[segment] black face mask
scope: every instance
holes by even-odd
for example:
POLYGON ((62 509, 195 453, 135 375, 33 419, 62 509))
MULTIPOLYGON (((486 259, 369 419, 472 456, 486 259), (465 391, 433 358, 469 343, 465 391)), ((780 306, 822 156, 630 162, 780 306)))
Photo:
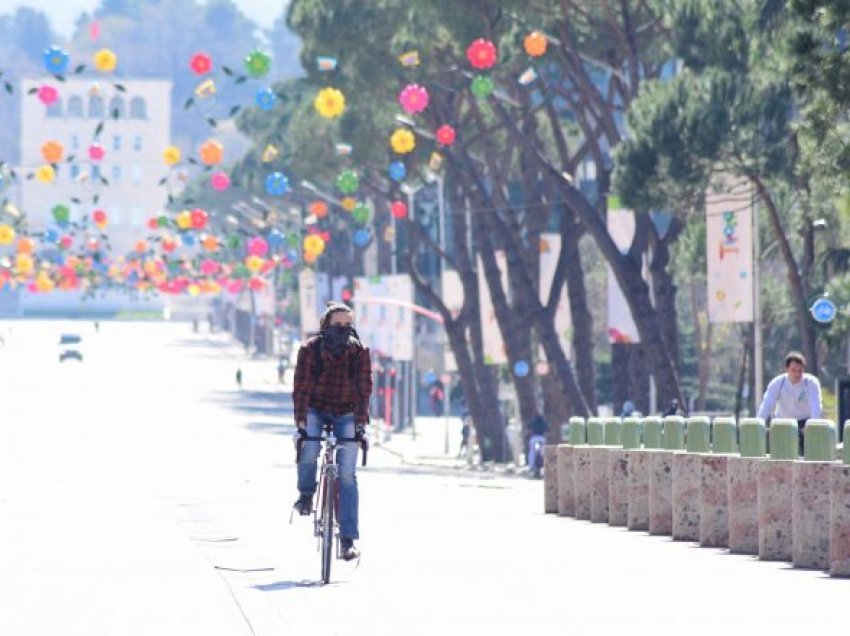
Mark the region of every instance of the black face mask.
POLYGON ((345 350, 348 345, 350 336, 352 335, 352 327, 349 325, 331 325, 323 331, 323 339, 329 350, 333 355, 338 356, 345 350))

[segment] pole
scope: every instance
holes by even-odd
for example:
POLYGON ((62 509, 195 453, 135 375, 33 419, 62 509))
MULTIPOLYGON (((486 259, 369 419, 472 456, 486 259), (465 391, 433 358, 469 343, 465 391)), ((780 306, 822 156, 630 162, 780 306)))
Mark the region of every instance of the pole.
POLYGON ((444 445, 444 454, 448 456, 449 454, 449 447, 450 443, 449 438, 449 390, 451 377, 447 374, 443 374, 441 378, 444 396, 443 397, 444 423, 445 430, 444 445))
POLYGON ((754 199, 752 207, 753 225, 753 238, 754 254, 753 258, 754 330, 754 349, 753 354, 754 376, 754 393, 753 397, 754 409, 758 409, 757 405, 762 396, 764 383, 763 372, 762 316, 760 302, 760 238, 758 218, 758 205, 754 199))

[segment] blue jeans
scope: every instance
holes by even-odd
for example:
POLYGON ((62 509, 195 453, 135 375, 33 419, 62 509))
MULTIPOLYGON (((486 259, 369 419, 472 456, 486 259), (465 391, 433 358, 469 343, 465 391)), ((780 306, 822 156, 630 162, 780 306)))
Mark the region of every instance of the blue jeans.
POLYGON ((537 458, 537 453, 534 447, 536 442, 540 442, 542 448, 545 443, 545 435, 531 435, 529 439, 528 453, 527 458, 527 466, 533 469, 535 461, 537 458))
MULTIPOLYGON (((358 524, 358 509, 359 497, 355 472, 358 450, 357 442, 346 442, 338 445, 336 461, 338 465, 340 502, 339 509, 339 520, 342 538, 359 539, 358 524)), ((336 415, 311 408, 308 412, 306 425, 308 437, 317 437, 321 435, 324 421, 333 422, 333 434, 338 438, 354 438, 355 427, 353 414, 336 415)), ((304 443, 298 469, 298 489, 301 494, 313 496, 317 486, 317 461, 320 450, 320 443, 316 441, 309 441, 304 443)))

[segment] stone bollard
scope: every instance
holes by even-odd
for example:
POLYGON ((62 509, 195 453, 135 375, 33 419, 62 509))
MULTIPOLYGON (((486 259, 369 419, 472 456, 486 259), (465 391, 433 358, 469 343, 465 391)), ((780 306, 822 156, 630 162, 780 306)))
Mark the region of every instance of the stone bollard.
POLYGON ((627 526, 629 530, 649 531, 649 470, 651 459, 648 451, 641 449, 634 449, 629 451, 627 471, 628 475, 628 511, 627 526))
POLYGON ((734 418, 730 417, 716 417, 713 422, 711 434, 711 446, 714 453, 728 454, 739 453, 737 437, 738 432, 736 423, 734 418))
POLYGON ((622 445, 624 449, 634 449, 641 448, 642 428, 640 419, 633 417, 623 418, 621 432, 622 445))
POLYGON ((793 467, 798 455, 798 426, 796 420, 777 418, 772 421, 769 432, 770 460, 760 462, 758 480, 758 517, 759 559, 792 561, 793 533, 793 467))
POLYGON ((586 446, 576 446, 574 452, 573 468, 574 470, 574 493, 575 519, 591 520, 591 500, 592 486, 591 463, 591 449, 594 447, 586 446))
POLYGON ((667 450, 680 450, 685 448, 685 421, 683 417, 679 416, 666 416, 663 421, 662 447, 667 450))
POLYGON ((768 431, 768 439, 769 452, 771 459, 778 460, 795 460, 799 458, 799 427, 796 420, 785 418, 777 418, 772 421, 768 431))
POLYGON ((794 463, 792 476, 793 490, 792 531, 792 562, 795 567, 804 568, 829 569, 830 563, 830 469, 834 461, 837 442, 837 431, 832 421, 820 419, 809 419, 804 430, 806 461, 794 463))
POLYGON ((686 422, 687 429, 686 446, 688 453, 675 453, 673 457, 672 490, 673 505, 672 514, 672 535, 674 540, 699 541, 700 515, 701 458, 697 453, 704 453, 709 451, 710 427, 708 418, 700 416, 689 418, 686 422))
POLYGON ((630 452, 624 449, 611 448, 608 457, 609 462, 608 471, 609 483, 608 487, 609 501, 608 506, 609 524, 613 526, 628 526, 628 467, 630 452))
POLYGON ((622 442, 621 432, 622 424, 621 418, 606 418, 603 423, 603 437, 604 445, 609 446, 621 446, 622 442))
POLYGON ((837 430, 834 424, 831 420, 819 419, 811 419, 806 422, 804 430, 804 457, 806 461, 834 461, 836 458, 836 452, 838 439, 837 430))
POLYGON ((557 497, 557 511, 560 516, 567 516, 571 517, 575 515, 574 488, 574 472, 573 468, 574 454, 575 447, 570 444, 559 444, 557 447, 557 462, 558 466, 557 471, 558 476, 557 497))
POLYGON ((729 456, 715 453, 701 456, 701 476, 699 514, 699 543, 705 547, 728 547, 730 518, 729 511, 729 477, 728 466, 729 456))
POLYGON ((740 453, 741 457, 765 457, 767 453, 766 432, 765 422, 759 418, 743 418, 740 422, 739 427, 740 453))
POLYGON ((850 455, 848 434, 850 434, 850 426, 847 421, 844 426, 844 442, 843 465, 833 465, 830 469, 830 544, 829 572, 831 576, 840 577, 850 577, 850 455))
POLYGON ((557 445, 546 445, 544 448, 544 513, 558 513, 557 499, 558 489, 557 464, 557 445))
POLYGON ((604 445, 604 422, 602 418, 592 417, 587 419, 587 444, 593 446, 604 445))
POLYGON ((759 464, 763 461, 766 451, 766 429, 763 421, 757 418, 743 418, 739 424, 741 457, 728 457, 729 536, 729 548, 731 552, 739 554, 759 554, 758 504, 758 484, 759 464))
POLYGON ((691 541, 699 541, 699 527, 701 468, 701 456, 697 454, 676 452, 672 457, 672 536, 674 540, 691 541))
POLYGON ((662 448, 662 441, 663 423, 661 417, 652 416, 644 418, 643 424, 644 442, 644 447, 648 449, 658 449, 662 448))
POLYGON ((585 419, 582 417, 574 416, 569 419, 569 443, 573 446, 583 445, 587 444, 587 432, 585 419))
POLYGON ((686 450, 690 453, 709 453, 711 445, 710 439, 711 429, 709 417, 699 416, 693 416, 686 419, 686 450))
POLYGON ((609 519, 609 467, 608 456, 611 449, 606 446, 597 446, 590 449, 591 461, 591 511, 590 520, 594 523, 607 523, 609 519))

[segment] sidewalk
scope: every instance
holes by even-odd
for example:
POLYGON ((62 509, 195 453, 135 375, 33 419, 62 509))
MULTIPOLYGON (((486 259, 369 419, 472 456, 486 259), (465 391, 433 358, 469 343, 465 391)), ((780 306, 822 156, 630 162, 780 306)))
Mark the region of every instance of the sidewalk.
POLYGON ((405 464, 409 465, 475 472, 488 472, 508 476, 524 476, 524 467, 511 464, 478 463, 477 452, 474 464, 467 457, 459 457, 462 422, 457 416, 443 417, 417 416, 414 429, 408 428, 400 432, 387 432, 383 421, 376 420, 372 422, 372 434, 373 446, 395 455, 405 464))

